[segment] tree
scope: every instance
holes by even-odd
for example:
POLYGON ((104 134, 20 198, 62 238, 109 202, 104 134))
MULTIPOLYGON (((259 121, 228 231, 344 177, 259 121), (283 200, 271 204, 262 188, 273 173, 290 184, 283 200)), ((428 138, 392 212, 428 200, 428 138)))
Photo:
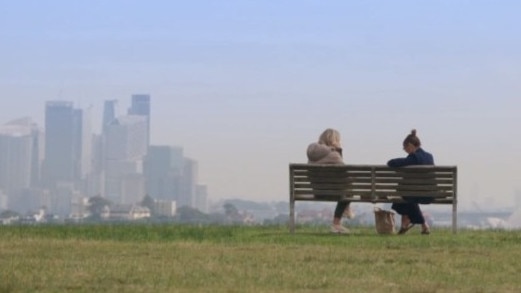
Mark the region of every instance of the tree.
POLYGON ((150 211, 151 215, 154 216, 155 214, 155 201, 150 195, 146 194, 140 203, 141 206, 143 207, 147 207, 150 211))
POLYGON ((10 210, 5 210, 0 213, 0 219, 4 219, 15 218, 20 217, 20 214, 14 211, 10 210))
POLYGON ((175 217, 176 221, 178 221, 184 223, 208 223, 209 221, 209 216, 206 214, 196 209, 192 208, 188 206, 183 206, 179 208, 178 207, 177 212, 175 217))
POLYGON ((237 216, 238 214, 239 216, 239 212, 235 205, 234 205, 231 203, 225 203, 223 206, 225 213, 226 216, 232 218, 237 216))
POLYGON ((103 211, 106 206, 110 206, 112 203, 111 201, 99 195, 97 195, 88 199, 88 209, 90 213, 90 217, 94 219, 100 219, 103 211))
POLYGON ((239 212, 239 211, 235 205, 230 203, 225 203, 223 206, 226 218, 227 218, 228 222, 235 223, 233 224, 242 223, 242 217, 239 212))

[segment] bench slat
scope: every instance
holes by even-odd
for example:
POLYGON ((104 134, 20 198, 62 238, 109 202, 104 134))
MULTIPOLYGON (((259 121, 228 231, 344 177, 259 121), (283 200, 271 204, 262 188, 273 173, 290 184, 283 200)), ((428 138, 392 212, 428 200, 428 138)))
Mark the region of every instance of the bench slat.
POLYGON ((453 174, 447 173, 406 173, 408 174, 400 173, 378 174, 365 173, 363 174, 356 174, 345 172, 298 172, 294 174, 294 178, 358 178, 371 178, 394 179, 398 180, 401 179, 428 179, 433 178, 448 179, 453 178, 453 174))
MULTIPOLYGON (((369 200, 358 197, 348 198, 328 196, 320 197, 316 197, 312 195, 302 195, 297 199, 300 201, 320 201, 324 202, 324 201, 328 202, 349 201, 355 203, 359 202, 360 203, 368 202, 373 203, 403 203, 407 202, 400 197, 392 198, 377 198, 369 200)), ((452 204, 454 199, 450 197, 436 197, 431 204, 452 204)))
POLYGON ((355 183, 364 183, 369 184, 373 183, 392 184, 399 184, 397 183, 406 184, 432 184, 430 185, 441 184, 452 185, 453 183, 452 178, 448 179, 443 178, 423 179, 399 179, 377 178, 372 179, 370 178, 329 178, 325 177, 315 178, 311 179, 307 177, 302 177, 298 178, 295 178, 295 183, 309 183, 313 180, 313 183, 342 183, 346 184, 355 183))
POLYGON ((404 196, 427 197, 450 197, 454 196, 454 193, 450 191, 423 191, 420 193, 417 192, 403 191, 398 192, 394 191, 381 191, 375 192, 368 190, 345 190, 325 189, 321 190, 307 189, 299 189, 294 191, 294 195, 313 194, 318 197, 323 196, 328 196, 332 195, 339 196, 357 196, 355 195, 364 196, 369 199, 372 195, 381 197, 398 196, 404 196))

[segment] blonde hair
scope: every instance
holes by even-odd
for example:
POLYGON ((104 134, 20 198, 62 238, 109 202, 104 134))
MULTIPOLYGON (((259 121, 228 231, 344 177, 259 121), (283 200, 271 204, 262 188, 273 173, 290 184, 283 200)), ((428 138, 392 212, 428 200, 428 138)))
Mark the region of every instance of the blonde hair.
POLYGON ((318 143, 320 144, 324 144, 324 145, 337 148, 341 148, 341 144, 340 139, 341 139, 340 134, 338 131, 334 129, 328 128, 320 135, 318 143))

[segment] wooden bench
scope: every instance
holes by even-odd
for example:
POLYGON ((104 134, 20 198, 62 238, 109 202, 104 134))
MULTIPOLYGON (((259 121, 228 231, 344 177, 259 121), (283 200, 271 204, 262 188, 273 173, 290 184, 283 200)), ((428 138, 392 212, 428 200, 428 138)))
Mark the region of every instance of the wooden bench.
POLYGON ((373 203, 393 203, 406 202, 403 197, 411 196, 435 204, 452 204, 452 232, 457 233, 457 166, 427 166, 423 165, 398 168, 393 168, 383 165, 346 165, 302 164, 289 164, 290 199, 290 232, 295 233, 295 201, 339 201, 346 200, 354 203, 358 202, 373 203))

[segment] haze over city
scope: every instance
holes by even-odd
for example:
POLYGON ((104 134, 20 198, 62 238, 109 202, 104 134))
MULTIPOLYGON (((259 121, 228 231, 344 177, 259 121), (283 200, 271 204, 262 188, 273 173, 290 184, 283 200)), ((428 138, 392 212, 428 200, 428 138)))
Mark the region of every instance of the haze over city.
POLYGON ((459 172, 459 197, 462 208, 500 209, 513 206, 521 195, 521 140, 517 126, 521 124, 521 37, 517 32, 521 22, 518 16, 521 6, 518 1, 392 1, 145 1, 4 1, 0 4, 4 13, 0 21, 0 88, 2 92, 0 124, 29 115, 43 128, 46 100, 67 100, 82 108, 92 107, 93 131, 100 134, 104 100, 117 99, 120 113, 127 111, 131 94, 151 94, 151 144, 182 146, 185 154, 199 162, 199 181, 207 185, 209 199, 240 198, 259 201, 286 201, 288 197, 288 162, 306 162, 305 149, 327 127, 341 131, 345 162, 352 164, 384 164, 388 159, 405 155, 401 143, 411 129, 416 128, 425 149, 432 152, 438 165, 457 165, 459 172))

